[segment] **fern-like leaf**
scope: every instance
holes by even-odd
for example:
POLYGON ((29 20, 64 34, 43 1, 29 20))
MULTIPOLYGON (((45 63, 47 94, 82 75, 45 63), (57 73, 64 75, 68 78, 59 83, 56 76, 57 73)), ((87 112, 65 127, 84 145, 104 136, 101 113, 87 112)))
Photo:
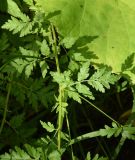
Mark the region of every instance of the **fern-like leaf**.
POLYGON ((122 135, 123 137, 131 140, 135 140, 135 127, 129 126, 124 126, 123 129, 122 135))
POLYGON ((64 38, 61 42, 61 44, 65 46, 67 49, 71 48, 74 44, 76 40, 74 37, 68 37, 64 38))
POLYGON ((118 79, 118 76, 112 74, 111 71, 110 71, 105 68, 101 68, 103 69, 98 69, 97 72, 94 73, 90 78, 88 82, 89 86, 90 85, 97 90, 104 93, 105 92, 105 88, 109 89, 110 88, 110 84, 114 84, 118 79))
POLYGON ((80 95, 78 94, 76 90, 72 87, 70 87, 67 91, 68 97, 73 99, 79 103, 81 103, 80 95))
POLYGON ((0 159, 3 160, 12 160, 10 159, 17 160, 39 160, 41 157, 41 149, 38 149, 26 144, 25 146, 26 150, 26 151, 18 147, 15 147, 15 150, 10 150, 10 152, 8 153, 6 153, 0 156, 0 159))
POLYGON ((23 70, 25 70, 25 73, 27 77, 29 77, 33 69, 36 64, 37 59, 35 57, 39 56, 38 55, 38 53, 31 50, 28 50, 22 47, 18 48, 20 49, 20 51, 25 58, 25 56, 30 58, 20 59, 22 58, 17 58, 13 61, 11 63, 13 67, 15 67, 16 70, 20 73, 22 73, 23 70))
POLYGON ((55 130, 54 125, 49 122, 48 123, 41 121, 40 122, 43 128, 47 130, 49 132, 53 132, 55 130))
POLYGON ((68 86, 70 86, 73 82, 71 78, 71 74, 72 75, 70 71, 66 71, 62 73, 55 72, 51 72, 51 76, 53 77, 53 81, 59 83, 57 84, 61 85, 62 88, 65 89, 63 88, 68 88, 68 86))
POLYGON ((6 153, 5 154, 0 156, 1 160, 12 160, 10 159, 19 160, 23 160, 21 159, 25 160, 29 160, 27 159, 31 160, 30 156, 23 150, 18 147, 15 147, 15 150, 10 150, 10 154, 6 153))
POLYGON ((21 11, 18 6, 15 2, 14 0, 7 0, 7 6, 8 4, 7 12, 14 17, 15 17, 19 18, 24 19, 24 15, 21 11))
POLYGON ((47 73, 48 66, 46 62, 44 61, 40 61, 40 66, 42 74, 42 76, 44 79, 47 73))
POLYGON ((26 144, 24 145, 26 149, 28 154, 33 158, 37 158, 35 159, 37 160, 41 158, 41 154, 42 150, 41 148, 35 148, 32 146, 28 144, 26 144))
POLYGON ((44 39, 41 44, 41 54, 47 56, 45 57, 49 57, 50 53, 50 49, 45 39, 44 39))
POLYGON ((33 4, 33 0, 24 0, 24 1, 27 5, 32 6, 33 4))
POLYGON ((115 137, 119 136, 120 133, 122 133, 122 127, 118 127, 115 123, 112 123, 113 128, 109 127, 110 126, 105 125, 105 129, 101 129, 99 130, 100 134, 100 136, 107 136, 107 138, 109 138, 113 136, 114 134, 115 137))
POLYGON ((88 79, 89 73, 89 68, 90 64, 91 63, 88 62, 84 63, 80 69, 80 72, 78 74, 78 80, 79 82, 85 80, 87 77, 88 79))
POLYGON ((76 86, 77 91, 82 94, 86 97, 89 97, 90 99, 94 99, 94 97, 92 93, 86 85, 80 83, 79 82, 76 86))
POLYGON ((24 15, 23 20, 20 20, 14 17, 10 17, 12 18, 8 20, 2 27, 4 29, 6 29, 10 31, 13 31, 13 34, 15 34, 19 32, 20 32, 20 37, 22 37, 30 33, 31 33, 32 29, 32 25, 33 25, 30 21, 29 17, 24 15))

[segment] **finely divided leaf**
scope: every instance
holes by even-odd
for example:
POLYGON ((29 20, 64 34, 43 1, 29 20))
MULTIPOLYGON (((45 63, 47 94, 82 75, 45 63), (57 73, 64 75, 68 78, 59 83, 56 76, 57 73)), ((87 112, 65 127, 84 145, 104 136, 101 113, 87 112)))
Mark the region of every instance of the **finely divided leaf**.
POLYGON ((116 124, 112 123, 113 128, 109 127, 110 126, 105 125, 105 129, 101 129, 99 130, 100 134, 100 136, 107 136, 107 138, 109 138, 113 136, 114 134, 115 137, 119 136, 122 132, 123 131, 122 127, 117 126, 116 124))
POLYGON ((32 25, 33 25, 30 21, 29 17, 25 16, 25 17, 24 21, 18 19, 14 17, 10 17, 12 18, 8 20, 2 27, 4 29, 6 29, 10 31, 13 31, 13 34, 15 34, 19 32, 20 32, 20 37, 22 37, 30 33, 31 33, 32 29, 32 25))
POLYGON ((63 74, 62 73, 54 72, 50 72, 51 76, 53 77, 53 81, 59 83, 57 84, 61 84, 65 79, 63 74))
POLYGON ((47 58, 50 54, 50 49, 45 39, 44 39, 41 44, 41 54, 46 56, 47 58))
POLYGON ((25 147, 29 155, 34 158, 38 160, 40 158, 41 154, 41 148, 39 148, 37 149, 32 146, 28 144, 25 144, 25 147))
POLYGON ((42 74, 42 76, 44 79, 47 73, 48 66, 46 62, 44 61, 40 61, 40 66, 42 74))
POLYGON ((103 69, 98 69, 97 72, 94 73, 90 78, 88 82, 89 86, 90 85, 97 90, 99 90, 99 91, 104 93, 105 92, 105 88, 109 89, 110 88, 110 84, 114 84, 118 79, 118 76, 111 74, 111 71, 110 71, 105 68, 101 68, 103 69))
POLYGON ((64 38, 61 42, 61 44, 65 46, 67 49, 71 48, 74 44, 76 40, 76 38, 72 37, 68 37, 64 38))
POLYGON ((47 130, 49 132, 53 132, 55 130, 54 125, 49 122, 46 123, 42 121, 40 121, 41 124, 43 128, 47 130))
MULTIPOLYGON (((15 160, 23 160, 21 159, 26 160, 30 159, 31 160, 30 156, 23 150, 18 147, 15 147, 15 150, 12 150, 10 154, 10 158, 14 159, 15 160)), ((4 158, 4 155, 3 156, 4 158)))
POLYGON ((10 150, 10 153, 6 153, 2 155, 0 155, 0 159, 3 160, 13 160, 11 159, 16 160, 39 160, 41 159, 42 149, 40 148, 35 148, 27 144, 25 144, 26 151, 21 149, 22 148, 17 147, 16 146, 14 150, 10 150))
MULTIPOLYGON (((25 49, 26 48, 21 47, 19 48, 21 53, 22 53, 22 57, 27 57, 24 59, 18 58, 14 59, 11 63, 12 66, 15 67, 16 70, 20 73, 22 73, 23 70, 25 70, 25 73, 28 78, 31 74, 33 70, 34 66, 36 66, 36 64, 38 53, 34 51, 25 49)), ((20 54, 19 56, 21 57, 20 54)))
POLYGON ((22 18, 23 16, 22 17, 22 12, 20 10, 18 6, 15 2, 14 0, 7 0, 7 6, 8 4, 7 12, 13 16, 15 17, 22 18))
POLYGON ((89 69, 90 63, 88 62, 85 63, 84 62, 80 69, 80 72, 78 74, 78 80, 79 82, 84 80, 88 78, 89 74, 89 69))
POLYGON ((79 103, 81 103, 80 95, 78 94, 74 88, 70 87, 67 92, 69 98, 72 98, 79 103))
POLYGON ((131 68, 133 65, 134 61, 135 53, 132 54, 127 57, 128 58, 124 60, 126 61, 122 64, 121 70, 123 71, 131 69, 131 68))
POLYGON ((66 71, 62 73, 56 72, 51 72, 51 76, 53 77, 53 81, 56 82, 63 87, 63 89, 67 87, 73 83, 73 81, 71 79, 71 72, 70 71, 66 71))
POLYGON ((33 0, 23 0, 27 5, 32 6, 33 4, 33 0))
POLYGON ((93 94, 92 93, 86 85, 80 83, 76 85, 76 88, 78 92, 82 94, 86 97, 89 97, 90 99, 94 99, 93 94))

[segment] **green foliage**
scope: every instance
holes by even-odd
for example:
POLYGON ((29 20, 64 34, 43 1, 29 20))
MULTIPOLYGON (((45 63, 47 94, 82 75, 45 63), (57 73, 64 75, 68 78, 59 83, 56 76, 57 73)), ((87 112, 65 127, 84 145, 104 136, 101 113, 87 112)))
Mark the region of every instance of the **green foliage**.
POLYGON ((0 48, 0 52, 2 52, 8 48, 9 44, 8 43, 8 39, 6 34, 3 34, 1 37, 0 41, 1 47, 0 48))
MULTIPOLYGON (((98 131, 93 132, 89 133, 86 134, 76 138, 76 139, 71 140, 70 145, 77 142, 82 140, 99 136, 107 136, 107 138, 109 138, 113 136, 118 137, 121 133, 123 137, 126 137, 130 139, 135 139, 135 127, 125 126, 118 127, 115 123, 112 123, 113 128, 109 127, 110 126, 105 125, 105 129, 101 129, 98 131)), ((37 148, 35 147, 33 147, 27 144, 25 144, 25 150, 20 149, 19 147, 15 147, 15 150, 10 150, 10 154, 6 153, 0 156, 0 157, 2 160, 9 159, 11 158, 16 160, 17 159, 43 159, 42 155, 44 155, 42 146, 37 148)), ((59 157, 61 157, 60 153, 55 149, 55 144, 52 144, 49 149, 44 152, 49 153, 46 155, 48 158, 49 159, 53 159, 57 158, 58 159, 62 159, 59 157)), ((43 127, 44 128, 49 132, 55 131, 54 130, 54 126, 49 122, 47 123, 40 121, 43 127)), ((93 157, 95 158, 92 159, 90 153, 88 153, 86 159, 86 160, 106 160, 109 158, 99 157, 99 155, 98 154, 93 157)), ((48 140, 47 139, 43 139, 44 142, 48 144, 49 144, 48 140)))
POLYGON ((68 90, 67 92, 69 97, 74 99, 76 101, 80 103, 81 103, 81 101, 80 97, 78 93, 80 93, 87 97, 91 99, 94 99, 94 97, 91 91, 90 92, 90 88, 83 84, 81 83, 87 83, 97 90, 97 91, 104 92, 105 92, 105 88, 110 89, 110 84, 114 84, 117 80, 118 82, 119 77, 113 74, 111 74, 111 70, 106 69, 108 68, 103 68, 98 70, 88 79, 89 75, 90 77, 89 66, 90 66, 89 62, 85 62, 87 63, 83 63, 81 67, 79 73, 78 71, 77 81, 74 82, 71 78, 72 75, 70 71, 66 71, 63 73, 51 73, 55 82, 59 83, 62 87, 64 89, 68 90), (75 88, 71 87, 75 85, 76 84, 75 88))
POLYGON ((24 16, 21 11, 17 4, 16 5, 15 1, 11 0, 6 0, 7 4, 7 10, 4 11, 6 11, 11 15, 15 17, 17 17, 23 19, 24 17, 24 16))
POLYGON ((17 160, 23 160, 21 159, 25 160, 29 160, 27 159, 32 160, 39 160, 42 156, 41 157, 41 152, 42 152, 40 148, 37 148, 37 149, 27 144, 25 145, 26 151, 23 150, 18 147, 15 147, 15 150, 10 150, 10 154, 6 153, 5 154, 0 156, 1 160, 8 160, 12 159, 17 160))
MULTIPOLYGON (((135 34, 134 30, 135 24, 134 22, 135 14, 134 10, 135 2, 128 0, 129 1, 117 0, 119 1, 111 0, 100 0, 102 1, 95 0, 93 3, 93 0, 85 0, 73 2, 72 0, 66 1, 68 0, 52 0, 48 1, 44 0, 39 0, 36 4, 40 5, 43 10, 49 13, 51 12, 60 11, 60 15, 51 17, 51 22, 53 22, 57 27, 60 34, 65 38, 72 39, 87 35, 94 36, 98 37, 91 43, 87 44, 89 50, 94 52, 98 58, 98 59, 93 60, 97 63, 102 63, 112 67, 113 71, 117 73, 120 72, 125 73, 121 68, 123 63, 135 50, 134 46, 135 42, 134 40, 135 34)), ((130 72, 126 72, 131 78, 134 84, 134 75, 130 72)))
POLYGON ((71 89, 67 91, 68 96, 69 98, 73 98, 73 100, 78 101, 76 102, 81 103, 81 99, 79 95, 74 88, 70 87, 69 89, 71 89))
POLYGON ((76 85, 76 87, 77 91, 85 96, 91 98, 89 99, 94 99, 94 98, 91 91, 89 89, 86 85, 80 83, 76 85))
POLYGON ((10 121, 10 125, 15 128, 16 128, 20 127, 24 120, 24 114, 22 114, 20 115, 14 116, 10 121))
MULTIPOLYGON (((108 91, 119 93, 127 89, 127 80, 131 85, 134 95, 134 84, 135 70, 134 61, 135 39, 134 41, 135 34, 134 30, 135 26, 134 20, 135 16, 134 10, 135 2, 131 2, 121 0, 117 1, 113 0, 108 1, 106 0, 81 0, 77 1, 65 0, 23 0, 7 0, 6 3, 0 4, 0 17, 7 14, 1 24, 0 47, 0 118, 1 122, 0 127, 0 142, 0 149, 4 150, 10 148, 9 153, 0 155, 0 159, 5 160, 11 159, 16 160, 60 160, 64 154, 68 154, 71 159, 75 159, 74 150, 72 146, 76 143, 86 139, 96 138, 105 156, 100 156, 95 153, 91 156, 91 150, 87 155, 83 155, 83 159, 90 160, 107 160, 110 153, 103 151, 105 150, 98 138, 103 137, 111 138, 113 136, 118 138, 121 137, 125 139, 135 140, 135 129, 132 122, 122 125, 112 118, 113 114, 105 113, 103 108, 97 107, 98 101, 103 102, 104 97, 99 100, 98 96, 114 95, 108 91), (85 107, 87 103, 113 122, 111 127, 105 124, 105 128, 95 131, 84 109, 81 115, 77 109, 76 113, 80 116, 78 123, 79 124, 84 113, 91 130, 89 133, 83 134, 73 139, 79 129, 75 131, 72 126, 76 123, 71 120, 76 118, 74 107, 80 105, 85 107), (121 76, 123 76, 127 79, 121 82, 121 76), (41 126, 47 131, 42 131, 41 126), (50 112, 56 110, 55 114, 50 112), (41 124, 39 127, 39 121, 41 124)), ((120 104, 120 98, 116 95, 120 104)), ((134 111, 134 103, 133 105, 133 113, 134 111)))
POLYGON ((17 18, 11 17, 11 20, 7 20, 9 21, 5 23, 2 27, 4 29, 8 29, 9 31, 13 31, 13 34, 20 32, 20 37, 22 37, 28 34, 29 33, 31 33, 32 25, 33 24, 29 23, 30 19, 26 16, 24 20, 23 18, 23 22, 22 20, 18 20, 17 18))
POLYGON ((108 160, 108 158, 100 157, 99 156, 97 153, 94 158, 91 158, 90 151, 89 153, 88 151, 87 156, 85 160, 108 160))
POLYGON ((100 129, 100 135, 103 136, 107 136, 107 138, 109 138, 113 136, 114 134, 115 137, 119 136, 119 135, 122 131, 122 127, 119 127, 114 123, 112 124, 113 128, 108 127, 110 126, 105 125, 105 129, 100 129))
POLYGON ((41 124, 43 128, 47 130, 49 132, 53 132, 55 130, 54 125, 49 122, 47 123, 40 121, 41 124))
POLYGON ((114 84, 117 80, 118 82, 118 77, 114 75, 111 74, 111 71, 106 69, 107 68, 104 68, 97 70, 97 72, 96 72, 91 76, 89 81, 88 83, 97 90, 99 90, 99 91, 104 93, 105 92, 105 88, 110 89, 110 84, 114 84))
POLYGON ((89 66, 90 66, 89 62, 85 62, 87 63, 84 63, 80 69, 80 72, 78 74, 78 81, 82 81, 88 78, 89 74, 88 71, 89 73, 89 66))

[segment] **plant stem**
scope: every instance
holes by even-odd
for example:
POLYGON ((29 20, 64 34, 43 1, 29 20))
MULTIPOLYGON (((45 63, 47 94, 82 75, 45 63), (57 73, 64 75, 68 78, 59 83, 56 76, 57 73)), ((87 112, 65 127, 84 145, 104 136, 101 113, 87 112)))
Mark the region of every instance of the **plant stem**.
POLYGON ((97 137, 100 136, 100 131, 92 131, 94 132, 87 133, 77 137, 77 138, 71 140, 69 144, 69 146, 81 141, 84 140, 91 138, 97 137))
MULTIPOLYGON (((80 108, 82 109, 82 112, 87 120, 91 130, 94 131, 94 128, 92 123, 90 119, 91 118, 88 118, 87 114, 84 108, 80 108)), ((104 148, 104 147, 101 142, 99 138, 97 136, 96 138, 97 142, 99 145, 101 149, 102 150, 106 157, 108 157, 108 155, 104 148)), ((110 154, 110 150, 108 153, 110 154)), ((107 149, 108 149, 108 148, 107 147, 107 149)))
MULTIPOLYGON (((121 149, 125 142, 127 138, 123 137, 122 136, 114 152, 114 154, 112 158, 112 160, 115 160, 118 156, 121 150, 121 149)), ((128 126, 130 123, 131 127, 133 124, 131 123, 133 123, 130 119, 133 113, 134 115, 135 111, 135 86, 132 86, 133 102, 133 103, 131 115, 128 119, 126 123, 128 126)))
MULTIPOLYGON (((58 134, 57 138, 58 150, 62 149, 61 148, 61 133, 63 121, 63 119, 62 115, 63 117, 62 112, 62 103, 63 91, 60 85, 59 86, 59 99, 58 114, 58 134)), ((58 56, 57 45, 57 41, 54 27, 53 26, 52 24, 52 31, 53 43, 53 47, 55 58, 57 70, 58 73, 60 73, 60 69, 58 56)))
POLYGON ((112 156, 111 160, 116 160, 117 156, 119 155, 120 151, 126 140, 126 138, 125 137, 121 137, 121 138, 116 148, 115 149, 113 157, 112 156))
POLYGON ((58 118, 58 150, 62 149, 61 148, 61 133, 63 121, 62 114, 62 91, 60 86, 59 91, 59 104, 58 108, 59 106, 58 111, 59 109, 58 118))
POLYGON ((121 126, 118 122, 104 112, 99 108, 85 98, 81 96, 80 97, 80 98, 87 102, 89 104, 101 113, 112 121, 114 122, 119 126, 121 126))
MULTIPOLYGON (((69 122, 67 114, 66 115, 66 119, 68 132, 69 134, 69 138, 71 142, 71 134, 70 129, 69 122)), ((72 160, 75 160, 73 150, 72 144, 71 146, 71 150, 72 160)))
POLYGON ((3 117, 0 128, 0 134, 1 134, 5 123, 6 119, 7 112, 9 99, 11 90, 11 87, 12 85, 10 81, 8 88, 8 91, 5 103, 5 105, 3 117))
POLYGON ((58 56, 57 45, 57 41, 55 31, 53 25, 52 26, 52 31, 53 43, 53 47, 55 58, 57 70, 60 74, 60 70, 58 56))
POLYGON ((119 91, 118 93, 117 91, 116 96, 120 109, 123 110, 123 108, 120 98, 119 91))

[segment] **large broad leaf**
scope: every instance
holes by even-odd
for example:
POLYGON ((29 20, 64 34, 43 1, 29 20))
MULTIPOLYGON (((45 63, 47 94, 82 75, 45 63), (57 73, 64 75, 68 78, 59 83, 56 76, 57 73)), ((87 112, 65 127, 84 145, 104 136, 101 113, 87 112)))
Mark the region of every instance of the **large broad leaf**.
POLYGON ((112 68, 115 73, 122 72, 128 74, 134 82, 134 75, 130 71, 126 71, 122 70, 122 64, 124 64, 128 56, 135 52, 135 1, 127 0, 69 0, 37 0, 37 4, 42 6, 45 11, 51 13, 56 13, 57 15, 52 18, 53 23, 57 26, 59 33, 64 37, 76 37, 76 38, 84 36, 84 35, 89 36, 97 36, 97 38, 92 41, 89 45, 89 50, 94 52, 99 58, 94 62, 105 64, 112 67, 112 68))

